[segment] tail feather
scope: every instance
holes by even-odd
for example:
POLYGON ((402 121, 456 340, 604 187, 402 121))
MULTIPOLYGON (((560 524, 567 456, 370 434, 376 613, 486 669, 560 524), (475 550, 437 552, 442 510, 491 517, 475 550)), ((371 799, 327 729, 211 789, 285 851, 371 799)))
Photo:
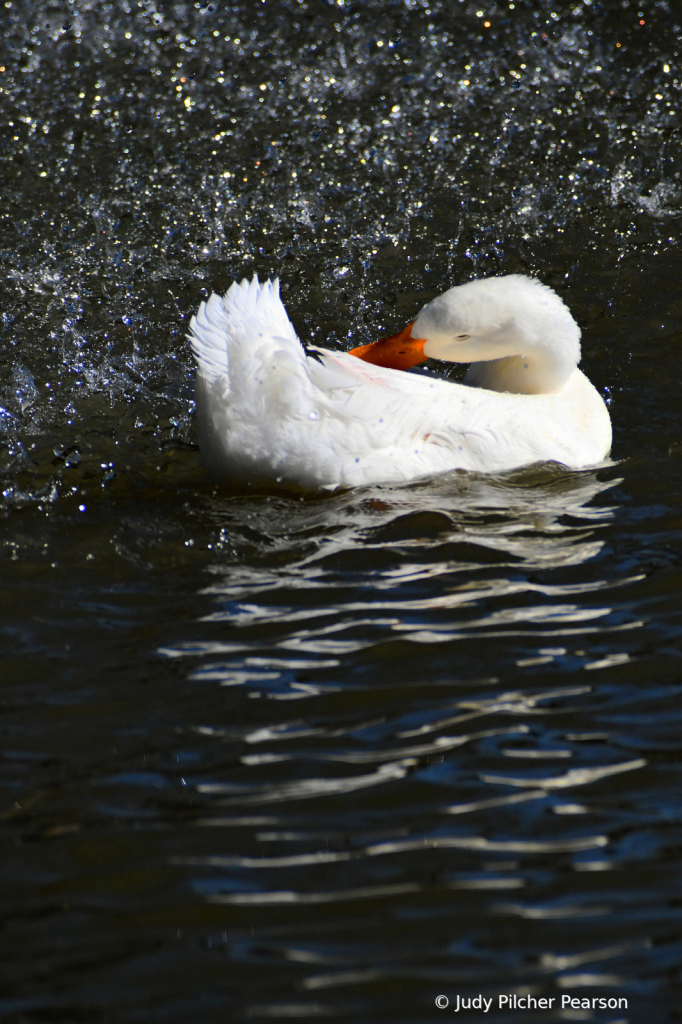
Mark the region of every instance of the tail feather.
POLYGON ((214 293, 206 302, 202 302, 196 315, 191 318, 189 338, 193 353, 202 375, 209 381, 228 373, 227 335, 228 325, 228 318, 224 299, 214 293))
POLYGON ((209 384, 218 377, 230 374, 230 360, 253 357, 258 346, 256 339, 267 338, 283 343, 288 348, 293 342, 298 356, 300 345, 280 298, 278 278, 261 284, 255 274, 251 281, 244 279, 231 285, 224 297, 214 294, 201 304, 197 314, 191 319, 189 340, 201 374, 209 384), (246 345, 249 351, 240 351, 246 345))
POLYGON ((279 279, 269 280, 261 284, 255 274, 251 281, 244 279, 231 285, 223 300, 228 318, 234 328, 249 322, 259 321, 271 334, 281 334, 293 338, 295 334, 280 298, 279 289, 279 279))

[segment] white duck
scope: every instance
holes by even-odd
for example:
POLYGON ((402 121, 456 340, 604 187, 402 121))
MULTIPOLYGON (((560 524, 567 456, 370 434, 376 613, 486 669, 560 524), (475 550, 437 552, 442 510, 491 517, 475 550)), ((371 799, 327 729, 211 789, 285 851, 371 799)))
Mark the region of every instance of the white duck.
POLYGON ((577 366, 580 358, 580 331, 563 301, 548 287, 521 275, 476 280, 453 288, 427 304, 402 334, 344 353, 316 348, 312 357, 303 350, 279 296, 279 281, 234 283, 223 298, 214 293, 192 319, 190 339, 198 365, 196 388, 198 431, 203 461, 215 475, 233 484, 274 483, 311 490, 412 481, 458 469, 495 473, 542 461, 554 461, 576 470, 601 462, 611 449, 611 423, 602 397, 577 366), (463 385, 403 370, 428 358, 471 364, 463 385))

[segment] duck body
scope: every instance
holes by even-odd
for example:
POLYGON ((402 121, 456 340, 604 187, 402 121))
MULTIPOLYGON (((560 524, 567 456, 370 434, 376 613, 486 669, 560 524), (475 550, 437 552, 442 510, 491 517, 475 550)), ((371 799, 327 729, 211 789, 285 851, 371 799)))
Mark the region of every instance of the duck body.
MULTIPOLYGON (((425 355, 473 364, 463 385, 366 361, 367 356, 316 349, 306 355, 280 299, 278 281, 262 283, 255 279, 233 284, 224 297, 213 294, 192 319, 190 338, 198 366, 196 392, 198 432, 203 462, 214 475, 234 485, 272 484, 309 490, 409 482, 459 469, 487 473, 504 471, 541 461, 554 461, 576 470, 601 462, 610 450, 612 425, 600 394, 578 368, 579 330, 556 294, 526 278, 518 278, 514 295, 530 285, 534 299, 549 297, 555 313, 573 327, 573 350, 558 382, 548 373, 555 391, 532 391, 547 382, 541 352, 539 360, 511 351, 507 336, 515 330, 506 309, 488 310, 485 331, 473 332, 472 311, 459 310, 454 328, 439 297, 424 308, 411 329, 420 336, 425 355), (510 386, 531 389, 524 392, 503 390, 510 386)), ((512 278, 494 278, 450 289, 454 293, 492 282, 510 282, 512 278)), ((481 288, 473 307, 491 306, 481 288)))

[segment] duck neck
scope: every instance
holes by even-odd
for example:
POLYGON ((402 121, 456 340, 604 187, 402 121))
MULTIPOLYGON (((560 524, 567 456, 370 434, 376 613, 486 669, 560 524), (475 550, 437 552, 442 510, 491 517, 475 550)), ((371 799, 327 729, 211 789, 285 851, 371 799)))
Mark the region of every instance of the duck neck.
POLYGON ((483 361, 471 363, 463 383, 469 386, 495 391, 523 394, 533 394, 550 393, 560 391, 566 383, 576 367, 574 360, 566 359, 551 349, 539 348, 529 349, 527 355, 514 355, 483 361))

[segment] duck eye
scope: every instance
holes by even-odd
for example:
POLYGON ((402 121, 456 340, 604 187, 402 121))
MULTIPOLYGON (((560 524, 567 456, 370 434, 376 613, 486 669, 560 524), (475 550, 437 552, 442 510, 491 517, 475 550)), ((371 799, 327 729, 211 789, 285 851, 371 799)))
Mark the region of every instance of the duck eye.
POLYGON ((469 338, 469 335, 467 334, 462 334, 458 336, 457 335, 457 340, 465 340, 469 338))

